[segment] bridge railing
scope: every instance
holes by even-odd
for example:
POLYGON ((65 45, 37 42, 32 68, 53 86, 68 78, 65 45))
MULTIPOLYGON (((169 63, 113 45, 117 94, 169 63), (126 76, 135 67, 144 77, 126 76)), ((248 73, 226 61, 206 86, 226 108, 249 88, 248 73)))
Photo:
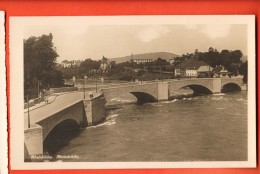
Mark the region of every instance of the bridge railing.
POLYGON ((104 88, 100 88, 100 90, 111 89, 124 88, 133 87, 142 86, 154 84, 163 83, 161 81, 157 82, 140 81, 137 83, 128 85, 118 86, 111 86, 113 87, 109 86, 105 88, 104 86, 104 88))
MULTIPOLYGON (((159 80, 143 81, 133 82, 121 84, 121 83, 111 85, 107 85, 99 86, 98 87, 99 90, 106 89, 122 88, 125 87, 132 87, 140 85, 145 85, 159 83, 164 83, 169 82, 167 83, 175 82, 184 81, 182 82, 189 81, 198 81, 198 80, 202 81, 206 81, 215 79, 217 78, 183 78, 179 79, 167 79, 159 80)), ((230 77, 232 78, 227 78, 230 79, 241 79, 241 77, 230 77)), ((224 80, 226 78, 219 78, 224 80)))
MULTIPOLYGON (((131 85, 138 84, 138 82, 123 82, 125 83, 120 83, 106 84, 102 85, 98 84, 97 86, 95 85, 93 85, 85 86, 86 91, 87 90, 95 90, 96 88, 100 90, 100 89, 112 87, 123 86, 127 86, 131 85)), ((79 86, 78 87, 81 92, 83 89, 83 84, 79 86)))

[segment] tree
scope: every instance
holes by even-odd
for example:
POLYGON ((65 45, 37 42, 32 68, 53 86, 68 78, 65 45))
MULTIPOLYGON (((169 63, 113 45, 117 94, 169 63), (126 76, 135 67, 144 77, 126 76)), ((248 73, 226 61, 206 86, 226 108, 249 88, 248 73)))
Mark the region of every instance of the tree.
POLYGON ((220 54, 219 60, 220 64, 226 67, 228 71, 232 72, 234 75, 238 75, 239 71, 239 68, 241 64, 242 63, 241 58, 243 54, 240 50, 231 51, 227 50, 222 50, 222 52, 220 54))
POLYGON ((30 98, 37 97, 37 89, 39 84, 41 84, 41 87, 44 88, 54 87, 62 85, 62 79, 61 72, 56 69, 56 60, 58 55, 52 41, 54 36, 50 33, 49 35, 43 35, 39 37, 35 37, 33 36, 25 40, 24 41, 24 92, 25 96, 30 93, 30 98))
POLYGON ((220 52, 212 47, 210 47, 207 52, 200 52, 196 49, 194 53, 190 53, 184 54, 182 56, 175 58, 173 65, 176 66, 186 60, 192 59, 206 62, 208 64, 212 67, 216 67, 217 65, 221 65, 225 67, 228 71, 234 73, 232 74, 237 75, 241 72, 239 72, 239 67, 240 67, 242 63, 241 59, 243 55, 243 53, 239 50, 229 51, 231 50, 223 50, 220 52))
POLYGON ((219 56, 219 52, 215 49, 211 47, 208 50, 208 52, 202 53, 200 55, 199 60, 203 61, 210 65, 210 66, 215 67, 217 64, 219 56))
POLYGON ((240 66, 239 73, 243 75, 243 82, 247 84, 248 78, 248 61, 245 62, 240 66))
POLYGON ((179 57, 176 57, 174 60, 173 65, 176 66, 181 63, 185 60, 183 56, 179 57))
POLYGON ((234 50, 236 51, 231 51, 231 55, 232 63, 241 63, 241 59, 243 55, 243 53, 239 50, 234 50))
POLYGON ((145 71, 143 70, 139 70, 137 74, 137 76, 143 76, 145 73, 145 71))
POLYGON ((220 64, 226 67, 226 68, 229 67, 232 62, 231 58, 230 60, 231 55, 229 50, 222 50, 220 54, 220 59, 219 57, 220 61, 220 64))
POLYGON ((231 73, 236 76, 239 74, 239 65, 236 63, 231 63, 228 68, 229 72, 233 72, 231 73))
POLYGON ((154 65, 159 66, 168 65, 169 64, 166 60, 159 57, 160 58, 156 58, 158 59, 154 61, 154 65))
POLYGON ((95 70, 99 69, 100 65, 100 62, 93 60, 90 58, 86 59, 81 63, 81 64, 79 68, 80 74, 89 74, 93 71, 91 70, 95 70))
POLYGON ((72 79, 73 76, 78 77, 79 75, 78 71, 79 67, 68 67, 66 68, 60 68, 60 70, 62 73, 64 79, 72 79))
POLYGON ((193 57, 195 60, 199 60, 200 54, 201 53, 197 50, 199 49, 195 49, 193 57))

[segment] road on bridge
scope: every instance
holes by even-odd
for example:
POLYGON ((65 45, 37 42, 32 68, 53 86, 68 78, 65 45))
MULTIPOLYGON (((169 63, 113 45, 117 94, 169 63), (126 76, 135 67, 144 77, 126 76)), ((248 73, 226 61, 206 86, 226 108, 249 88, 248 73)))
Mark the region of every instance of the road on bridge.
MULTIPOLYGON (((29 111, 30 118, 30 122, 31 126, 35 125, 35 123, 52 115, 84 99, 84 93, 82 92, 72 92, 70 93, 60 93, 56 95, 51 103, 47 104, 41 103, 37 108, 37 106, 33 108, 29 111)), ((26 108, 24 111, 24 127, 25 129, 28 128, 28 113, 26 108)), ((89 97, 88 93, 91 93, 89 92, 90 91, 86 92, 86 99, 89 99, 89 97)), ((96 95, 93 92, 94 96, 96 95)))

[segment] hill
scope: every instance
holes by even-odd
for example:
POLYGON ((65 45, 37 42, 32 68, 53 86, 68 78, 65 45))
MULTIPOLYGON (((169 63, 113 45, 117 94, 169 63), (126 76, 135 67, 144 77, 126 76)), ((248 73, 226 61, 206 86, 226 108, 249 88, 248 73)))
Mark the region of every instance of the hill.
MULTIPOLYGON (((149 53, 137 54, 133 54, 133 59, 151 59, 155 60, 160 57, 161 58, 166 60, 169 61, 169 59, 175 58, 179 56, 179 55, 173 53, 167 52, 155 52, 153 53, 149 53)), ((116 63, 120 63, 124 62, 129 61, 132 59, 132 55, 127 56, 114 58, 109 58, 110 61, 115 61, 116 63)))

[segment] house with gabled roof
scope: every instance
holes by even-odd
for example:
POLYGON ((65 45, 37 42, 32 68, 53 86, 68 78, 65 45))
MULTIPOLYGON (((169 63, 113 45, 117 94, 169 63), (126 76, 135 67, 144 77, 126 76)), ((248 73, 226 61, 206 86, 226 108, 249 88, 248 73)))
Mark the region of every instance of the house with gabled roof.
POLYGON ((202 61, 198 61, 193 59, 189 59, 184 61, 175 67, 175 77, 187 77, 191 78, 200 77, 210 77, 210 75, 213 69, 211 66, 206 63, 202 61))

